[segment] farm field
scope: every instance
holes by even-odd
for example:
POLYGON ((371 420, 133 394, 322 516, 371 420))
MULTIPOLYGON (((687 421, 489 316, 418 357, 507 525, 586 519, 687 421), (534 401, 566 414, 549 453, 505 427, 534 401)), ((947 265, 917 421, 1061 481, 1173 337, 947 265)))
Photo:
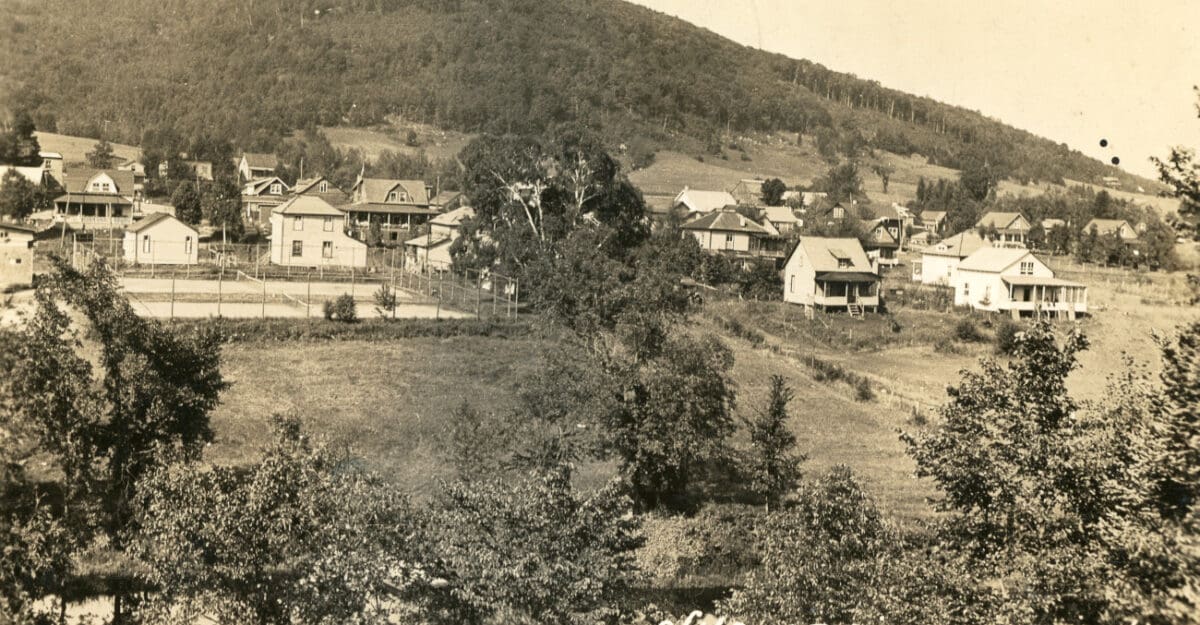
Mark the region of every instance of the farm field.
POLYGON ((358 149, 369 159, 375 159, 384 151, 412 155, 424 150, 427 157, 432 161, 453 159, 470 140, 472 135, 451 131, 446 131, 422 124, 399 124, 372 128, 328 127, 320 129, 334 147, 344 150, 358 149), (406 144, 406 134, 410 128, 417 132, 419 145, 415 147, 406 144))
MULTIPOLYGON (((75 165, 81 165, 86 162, 86 156, 94 147, 98 140, 92 138, 80 137, 48 132, 36 131, 35 134, 42 150, 61 153, 64 158, 64 164, 68 166, 75 165)), ((141 153, 140 148, 123 144, 111 143, 116 158, 120 161, 138 158, 141 153)))

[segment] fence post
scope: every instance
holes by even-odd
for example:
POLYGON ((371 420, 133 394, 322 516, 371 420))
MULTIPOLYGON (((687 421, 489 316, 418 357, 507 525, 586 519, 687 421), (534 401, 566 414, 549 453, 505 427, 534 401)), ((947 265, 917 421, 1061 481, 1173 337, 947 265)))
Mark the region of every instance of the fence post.
POLYGON ((518 316, 519 312, 519 280, 514 280, 513 313, 514 318, 518 316))
POLYGON ((393 266, 392 281, 392 287, 391 291, 392 301, 391 300, 392 306, 392 319, 394 320, 396 317, 396 310, 398 306, 398 294, 396 290, 396 277, 393 266))
POLYGON ((497 312, 497 276, 493 273, 491 276, 491 288, 492 310, 493 320, 496 316, 497 312))
MULTIPOLYGON (((256 242, 255 247, 254 257, 255 265, 255 279, 259 278, 259 244, 256 242)), ((282 241, 280 244, 282 245, 282 241)))
POLYGON ((476 310, 477 320, 481 319, 481 301, 482 279, 482 272, 477 270, 476 291, 476 310))
POLYGON ((170 312, 170 316, 169 318, 172 322, 174 318, 175 290, 176 271, 173 270, 171 280, 171 289, 170 312))
MULTIPOLYGON (((443 280, 441 275, 439 273, 439 284, 437 300, 437 309, 435 315, 435 320, 440 320, 440 312, 442 300, 444 294, 442 288, 443 280)), ((432 295, 432 279, 430 279, 430 291, 432 295)))
POLYGON ((218 276, 218 290, 217 313, 217 317, 221 318, 221 310, 223 286, 224 257, 222 257, 220 261, 218 276))
POLYGON ((264 275, 263 277, 262 282, 263 287, 262 290, 261 313, 264 320, 266 317, 265 310, 267 291, 267 283, 264 275))
POLYGON ((350 289, 350 296, 354 299, 355 291, 355 279, 354 268, 352 265, 350 268, 350 276, 351 280, 350 289))
POLYGON ((312 274, 311 269, 308 273, 307 280, 306 308, 306 320, 311 320, 311 281, 312 274))

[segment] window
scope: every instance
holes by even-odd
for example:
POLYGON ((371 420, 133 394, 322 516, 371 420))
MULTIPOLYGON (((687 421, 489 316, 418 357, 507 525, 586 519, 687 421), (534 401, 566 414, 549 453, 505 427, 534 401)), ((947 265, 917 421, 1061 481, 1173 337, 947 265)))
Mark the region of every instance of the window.
POLYGON ((399 201, 401 202, 405 202, 409 201, 408 193, 402 192, 399 195, 399 201))
POLYGON ((326 181, 322 181, 319 186, 319 192, 324 193, 328 192, 328 184, 326 181))
POLYGON ((332 232, 334 229, 334 221, 333 217, 328 216, 324 218, 323 229, 326 232, 332 232))
POLYGON ((185 244, 184 248, 185 254, 190 255, 192 252, 192 238, 188 235, 185 239, 185 244))
POLYGON ((389 191, 387 198, 387 202, 396 202, 397 200, 397 193, 394 191, 390 192, 389 191))
POLYGON ((143 253, 151 253, 151 239, 149 235, 143 235, 143 253))
POLYGON ((1020 263, 1020 275, 1032 275, 1034 271, 1034 263, 1031 261, 1024 261, 1020 263))
POLYGON ((332 241, 324 241, 322 244, 322 254, 323 258, 333 258, 333 245, 332 241))
POLYGON ((789 283, 789 291, 794 293, 795 291, 795 284, 796 276, 792 275, 794 276, 790 276, 789 283))
POLYGON ((293 219, 293 231, 303 231, 303 218, 300 216, 295 216, 293 219))
POLYGON ((844 259, 838 259, 838 268, 850 268, 852 265, 851 260, 842 258, 844 259))
POLYGON ((269 193, 273 195, 280 195, 282 192, 281 183, 272 183, 270 186, 269 193))
POLYGON ((731 233, 727 233, 725 241, 725 249, 734 249, 734 235, 731 233))
POLYGON ((292 250, 291 257, 301 257, 303 253, 303 241, 296 240, 292 242, 292 250))
POLYGON ((963 293, 964 297, 969 297, 970 291, 969 286, 970 288, 970 283, 968 282, 964 282, 963 285, 963 293))

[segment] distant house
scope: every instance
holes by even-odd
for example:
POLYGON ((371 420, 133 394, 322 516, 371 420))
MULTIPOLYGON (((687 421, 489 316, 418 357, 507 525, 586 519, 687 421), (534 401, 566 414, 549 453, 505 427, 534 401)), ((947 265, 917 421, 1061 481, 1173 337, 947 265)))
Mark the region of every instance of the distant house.
POLYGON ((144 163, 136 159, 126 161, 117 166, 117 170, 132 172, 134 176, 134 181, 135 189, 140 193, 144 192, 144 187, 146 175, 144 163))
POLYGON ((725 191, 711 191, 692 189, 685 187, 674 199, 672 203, 672 209, 685 218, 690 218, 720 210, 727 206, 736 205, 737 201, 733 195, 725 191))
POLYGON ((126 228, 123 243, 124 260, 129 263, 142 264, 190 265, 197 263, 199 234, 195 228, 164 212, 159 212, 145 217, 126 228))
POLYGON ((920 216, 921 224, 927 231, 939 237, 944 233, 947 223, 946 219, 947 215, 947 211, 923 211, 920 216))
POLYGON ((309 195, 300 195, 292 198, 274 209, 270 217, 271 231, 270 261, 276 265, 310 267, 330 266, 345 267, 365 267, 367 263, 367 246, 348 234, 346 228, 346 214, 318 197, 309 195))
POLYGON ((1083 233, 1089 233, 1094 226, 1100 236, 1109 236, 1115 234, 1124 242, 1131 243, 1138 240, 1138 234, 1136 229, 1129 224, 1126 220, 1118 219, 1092 219, 1083 228, 1083 233))
POLYGON ((1065 220, 1052 218, 1047 218, 1040 221, 1043 231, 1047 233, 1056 227, 1066 227, 1067 223, 1065 220))
POLYGON ((462 206, 464 202, 464 195, 459 191, 442 191, 431 197, 429 201, 430 208, 436 212, 443 213, 454 210, 462 206))
POLYGON ((292 196, 308 195, 318 197, 336 207, 348 203, 350 199, 350 195, 323 176, 318 176, 313 178, 298 180, 291 190, 292 196))
POLYGON ((901 230, 890 220, 878 218, 869 220, 862 220, 865 235, 862 245, 869 259, 880 265, 893 266, 899 263, 897 251, 900 247, 900 236, 901 230))
MULTIPOLYGON (((190 160, 182 160, 181 162, 191 170, 197 179, 209 181, 213 181, 213 165, 210 161, 190 160)), ((164 161, 159 163, 158 168, 158 174, 160 178, 167 177, 169 169, 169 161, 164 161)))
POLYGON ((984 214, 976 224, 976 228, 985 230, 985 237, 996 247, 1026 248, 1027 244, 1027 238, 1031 225, 1027 219, 1019 213, 1011 212, 989 212, 984 214))
POLYGON ((237 165, 238 172, 243 181, 250 181, 256 179, 265 178, 274 176, 278 161, 274 154, 252 153, 243 153, 237 165))
POLYGON ((1120 188, 1121 184, 1120 179, 1114 176, 1105 176, 1101 178, 1102 184, 1110 188, 1120 188))
POLYGON ((348 216, 348 223, 354 236, 364 240, 372 222, 379 225, 384 242, 399 242, 405 240, 414 227, 421 225, 437 214, 430 205, 427 187, 423 181, 368 178, 360 178, 351 190, 351 202, 340 207, 348 216))
POLYGON ((42 151, 38 154, 43 160, 42 166, 45 173, 61 186, 64 178, 64 158, 61 153, 49 151, 42 151))
POLYGON ((423 271, 430 270, 444 271, 449 269, 452 263, 450 252, 451 245, 460 235, 460 227, 463 221, 475 217, 474 208, 463 206, 435 217, 429 223, 429 229, 426 234, 412 238, 405 242, 406 265, 423 271))
POLYGON ((784 301, 822 310, 846 310, 852 313, 859 313, 865 310, 877 311, 881 304, 880 291, 880 280, 859 241, 853 238, 827 238, 804 236, 784 264, 784 301))
POLYGON ((31 285, 33 280, 35 229, 28 226, 6 222, 0 222, 0 291, 8 291, 18 287, 31 285))
POLYGON ((33 166, 0 165, 0 188, 4 188, 5 180, 12 171, 24 178, 32 184, 36 186, 42 186, 45 180, 46 173, 43 167, 33 166))
POLYGON ((283 179, 275 176, 247 181, 243 186, 241 194, 241 202, 245 217, 250 222, 261 224, 269 223, 271 215, 275 208, 281 205, 288 199, 291 189, 283 179))
POLYGON ((136 190, 134 173, 130 171, 111 170, 73 169, 64 174, 64 188, 66 193, 55 199, 55 219, 71 226, 87 229, 124 228, 132 223, 135 198, 140 201, 140 193, 136 190))
POLYGON ((1052 270, 1028 250, 1017 248, 982 247, 960 262, 952 278, 955 305, 979 310, 1008 313, 1017 318, 1023 315, 1074 318, 1087 312, 1087 290, 1084 285, 1056 278, 1052 270))
POLYGON ((773 228, 768 228, 738 213, 730 207, 710 213, 683 225, 681 229, 695 238, 703 250, 709 253, 726 255, 745 260, 762 257, 780 258, 785 254, 784 243, 773 228))
POLYGON ((799 229, 801 223, 799 218, 793 213, 792 209, 786 206, 769 206, 763 208, 763 214, 764 222, 770 224, 781 235, 787 235, 799 229))
POLYGON ((922 251, 922 258, 918 263, 914 263, 912 279, 927 285, 951 286, 954 273, 961 261, 981 248, 991 247, 991 243, 981 237, 974 231, 968 230, 933 244, 922 251))
POLYGON ((765 179, 742 179, 729 190, 738 204, 753 205, 762 205, 762 187, 765 182, 765 179))

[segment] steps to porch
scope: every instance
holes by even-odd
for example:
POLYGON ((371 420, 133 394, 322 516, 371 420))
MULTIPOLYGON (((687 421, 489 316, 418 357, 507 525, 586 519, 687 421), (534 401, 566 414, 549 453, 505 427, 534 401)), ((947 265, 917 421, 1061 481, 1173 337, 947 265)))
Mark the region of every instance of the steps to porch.
POLYGON ((847 310, 849 314, 852 318, 861 319, 865 317, 865 309, 861 304, 851 303, 847 305, 847 310))

